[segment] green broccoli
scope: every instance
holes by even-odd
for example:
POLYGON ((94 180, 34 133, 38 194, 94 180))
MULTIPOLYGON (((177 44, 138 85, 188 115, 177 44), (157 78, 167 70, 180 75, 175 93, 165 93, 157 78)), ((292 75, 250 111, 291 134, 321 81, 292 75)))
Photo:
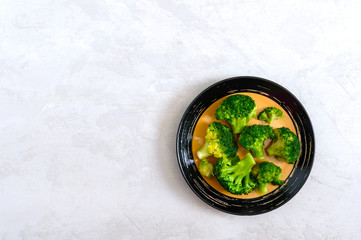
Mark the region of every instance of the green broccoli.
POLYGON ((223 101, 220 105, 220 107, 216 110, 215 115, 217 120, 225 120, 231 125, 233 133, 237 134, 238 133, 242 132, 252 117, 256 117, 256 105, 254 101, 251 97, 244 95, 238 94, 230 96, 223 101))
POLYGON ((250 153, 247 153, 245 157, 242 160, 237 156, 229 159, 225 158, 220 159, 216 164, 215 171, 215 175, 218 181, 223 188, 231 193, 238 195, 244 194, 246 195, 255 189, 256 185, 256 181, 251 178, 250 175, 252 168, 256 163, 250 153))
POLYGON ((281 175, 281 168, 270 162, 265 161, 259 164, 258 164, 252 169, 251 174, 257 181, 257 191, 259 194, 263 194, 267 193, 267 185, 268 183, 272 183, 273 185, 277 185, 281 186, 284 182, 284 181, 280 179, 281 175))
POLYGON ((240 144, 247 150, 251 150, 253 157, 254 157, 258 159, 264 159, 263 149, 265 140, 269 138, 274 139, 275 137, 274 131, 273 131, 272 127, 266 125, 262 125, 256 124, 257 125, 252 125, 248 127, 244 130, 240 136, 239 141, 240 144))
POLYGON ((214 175, 214 171, 213 173, 214 168, 212 163, 210 163, 207 159, 203 159, 199 165, 199 172, 200 172, 202 176, 209 178, 213 177, 214 175))
POLYGON ((203 159, 213 155, 217 158, 227 157, 231 157, 235 156, 238 150, 237 143, 234 136, 231 131, 228 127, 218 122, 214 122, 208 126, 206 135, 205 137, 206 141, 204 145, 197 151, 197 155, 199 159, 203 159))
POLYGON ((290 164, 292 164, 296 162, 300 154, 301 149, 300 148, 300 143, 298 138, 296 134, 294 134, 289 128, 281 127, 283 128, 278 128, 274 130, 276 137, 276 138, 272 143, 267 149, 267 152, 269 156, 275 156, 277 160, 284 161, 290 164))
POLYGON ((267 107, 258 115, 258 119, 261 120, 268 122, 268 124, 271 124, 272 120, 277 119, 282 119, 283 117, 283 112, 279 109, 275 107, 267 107))

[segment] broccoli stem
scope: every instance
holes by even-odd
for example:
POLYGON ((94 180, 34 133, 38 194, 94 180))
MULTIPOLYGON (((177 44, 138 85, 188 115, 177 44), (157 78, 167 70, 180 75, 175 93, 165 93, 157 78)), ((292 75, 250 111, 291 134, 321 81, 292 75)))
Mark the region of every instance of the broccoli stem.
POLYGON ((252 155, 255 157, 253 158, 260 159, 264 159, 263 149, 263 145, 261 148, 253 149, 251 149, 252 155))
POLYGON ((273 122, 274 116, 275 115, 271 114, 270 115, 267 121, 269 125, 270 123, 271 125, 272 120, 273 122))
MULTIPOLYGON (((252 168, 256 163, 250 154, 247 154, 244 159, 243 159, 236 164, 232 166, 229 167, 226 172, 233 181, 238 184, 242 181, 244 177, 248 176, 249 177, 250 172, 252 168)), ((247 181, 248 183, 248 178, 247 181)))
POLYGON ((268 155, 272 156, 276 156, 281 155, 280 153, 281 151, 284 147, 285 141, 282 139, 279 138, 271 144, 267 149, 267 151, 268 155))
POLYGON ((197 155, 199 159, 204 159, 212 155, 208 150, 209 142, 210 142, 207 138, 206 141, 201 148, 197 151, 197 155))
POLYGON ((257 191, 259 194, 263 194, 267 193, 267 183, 259 183, 258 186, 257 191))
POLYGON ((247 174, 244 179, 244 185, 247 186, 249 185, 250 175, 251 174, 247 174))
POLYGON ((238 118, 234 118, 230 121, 229 122, 231 126, 233 133, 237 134, 238 133, 242 132, 242 131, 247 124, 246 119, 247 118, 243 118, 239 117, 238 118))

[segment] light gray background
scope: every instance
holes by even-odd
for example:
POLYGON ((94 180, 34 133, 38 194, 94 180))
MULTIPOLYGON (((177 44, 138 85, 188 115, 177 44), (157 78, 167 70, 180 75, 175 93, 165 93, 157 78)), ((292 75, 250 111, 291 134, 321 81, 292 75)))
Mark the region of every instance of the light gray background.
POLYGON ((361 106, 361 2, 357 0, 321 1, 240 1, 102 0, 1 0, 0 8, 0 240, 31 239, 310 239, 359 239, 361 232, 360 208, 361 188, 360 112, 361 106), (260 216, 244 217, 225 214, 206 205, 187 186, 178 168, 175 151, 176 131, 183 112, 194 97, 205 88, 219 80, 240 75, 251 75, 267 78, 277 82, 293 92, 305 106, 313 123, 317 144, 314 165, 309 179, 299 193, 287 204, 276 210, 260 216))

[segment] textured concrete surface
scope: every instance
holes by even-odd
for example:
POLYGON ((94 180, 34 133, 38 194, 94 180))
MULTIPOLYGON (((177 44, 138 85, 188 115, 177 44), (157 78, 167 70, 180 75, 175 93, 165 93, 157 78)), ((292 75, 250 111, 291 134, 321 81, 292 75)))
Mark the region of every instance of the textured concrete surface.
POLYGON ((0 240, 33 239, 311 239, 359 239, 361 232, 361 173, 360 141, 361 77, 361 2, 356 0, 318 1, 243 1, 103 0, 40 0, 26 1, 2 0, 0 6, 0 240), (176 131, 182 114, 190 102, 201 90, 221 79, 240 75, 252 75, 274 80, 294 93, 304 105, 312 120, 316 136, 317 151, 311 176, 302 189, 290 202, 278 209, 264 215, 249 217, 232 216, 218 211, 203 203, 189 188, 182 177, 176 161, 175 148, 176 131))

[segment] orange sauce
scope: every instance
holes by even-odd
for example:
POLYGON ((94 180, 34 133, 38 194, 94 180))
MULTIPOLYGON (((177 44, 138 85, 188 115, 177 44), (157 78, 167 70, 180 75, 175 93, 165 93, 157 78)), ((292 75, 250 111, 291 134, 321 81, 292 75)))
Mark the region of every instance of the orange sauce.
MULTIPOLYGON (((218 121, 215 117, 215 111, 219 106, 228 96, 220 99, 207 108, 198 121, 193 134, 192 145, 192 150, 197 169, 201 160, 197 156, 196 152, 200 149, 205 142, 206 128, 214 121, 218 121)), ((274 128, 286 127, 295 133, 296 133, 292 120, 285 110, 278 104, 274 101, 267 97, 256 93, 242 92, 244 93, 236 93, 250 96, 255 101, 257 108, 257 115, 267 107, 276 107, 283 111, 283 119, 273 120, 270 126, 274 128)), ((236 198, 253 198, 261 196, 256 191, 252 191, 249 195, 234 195, 225 190, 219 183, 215 177, 209 178, 204 177, 206 182, 215 189, 223 194, 236 198)), ((264 152, 265 159, 262 160, 258 159, 254 159, 258 163, 264 161, 269 161, 280 167, 282 170, 282 175, 281 179, 284 180, 288 177, 292 170, 294 165, 279 161, 272 157, 268 156, 266 152, 264 152)), ((237 154, 242 160, 248 151, 246 150, 238 143, 239 149, 237 154)), ((254 118, 249 121, 248 125, 259 124, 267 125, 267 123, 254 118)), ((268 183, 268 193, 274 190, 278 187, 268 183)), ((218 159, 212 156, 206 159, 214 164, 215 164, 218 159)), ((270 140, 266 140, 264 150, 270 144, 270 140)), ((220 120, 221 123, 230 127, 230 125, 225 121, 220 120)), ((237 143, 239 133, 236 137, 237 143)))

